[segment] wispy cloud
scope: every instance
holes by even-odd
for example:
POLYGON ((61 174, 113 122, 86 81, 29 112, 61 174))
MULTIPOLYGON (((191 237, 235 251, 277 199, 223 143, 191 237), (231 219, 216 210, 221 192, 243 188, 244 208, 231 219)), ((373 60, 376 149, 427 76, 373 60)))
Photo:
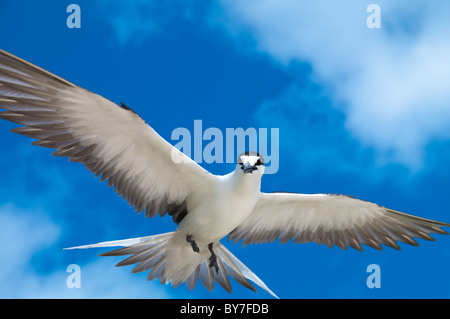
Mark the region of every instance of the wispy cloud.
POLYGON ((298 164, 298 173, 304 175, 317 176, 318 172, 325 172, 338 169, 341 173, 352 174, 359 174, 361 170, 367 170, 372 153, 367 149, 362 149, 357 141, 351 138, 345 127, 345 116, 342 111, 332 107, 331 102, 319 85, 311 83, 303 84, 296 83, 287 88, 277 99, 264 102, 255 114, 255 119, 259 125, 271 127, 278 126, 282 128, 280 140, 280 145, 292 158, 298 164))
POLYGON ((0 156, 0 164, 12 169, 2 170, 0 188, 0 241, 2 245, 0 252, 0 298, 168 298, 177 296, 167 294, 165 289, 157 281, 149 283, 144 278, 131 274, 129 269, 117 269, 114 260, 96 257, 99 252, 93 250, 81 256, 75 252, 62 251, 64 244, 75 244, 100 241, 109 235, 113 239, 128 235, 126 223, 121 222, 121 228, 117 229, 117 219, 123 217, 126 222, 130 218, 127 205, 122 206, 128 213, 122 215, 117 205, 115 193, 97 180, 79 164, 68 163, 66 159, 50 157, 51 151, 30 145, 30 141, 12 136, 16 141, 5 156, 0 156), (82 273, 82 287, 70 289, 66 286, 66 280, 69 275, 66 270, 70 263, 78 263, 82 273), (99 201, 95 189, 88 185, 95 185, 109 195, 112 201, 99 201), (10 162, 11 158, 15 159, 16 166, 12 168, 10 162), (111 215, 112 209, 117 214, 111 215))
POLYGON ((450 44, 447 37, 450 32, 450 21, 448 17, 450 6, 446 1, 427 2, 423 1, 377 1, 381 9, 382 29, 368 29, 366 23, 368 2, 360 1, 339 2, 327 0, 318 1, 265 0, 261 1, 221 1, 225 14, 224 22, 232 35, 237 36, 242 33, 249 33, 254 39, 256 49, 269 54, 289 69, 293 60, 311 63, 313 80, 330 89, 328 96, 333 100, 332 105, 341 109, 346 117, 345 126, 355 138, 363 144, 374 147, 381 158, 398 161, 413 167, 420 167, 425 146, 435 138, 450 139, 450 62, 450 44))
POLYGON ((114 267, 111 260, 97 258, 93 261, 80 264, 81 270, 81 288, 68 288, 66 284, 67 277, 71 274, 66 272, 68 264, 62 263, 63 258, 54 256, 68 254, 59 248, 57 244, 62 230, 61 226, 56 224, 45 213, 38 213, 34 210, 30 212, 11 205, 0 206, 0 241, 2 245, 0 252, 0 259, 2 263, 0 270, 0 279, 1 285, 0 298, 169 298, 170 296, 157 281, 149 283, 143 278, 132 277, 128 269, 120 270, 114 267), (33 266, 33 260, 39 255, 50 250, 55 259, 60 261, 57 266, 53 265, 43 273, 33 266))
POLYGON ((109 23, 120 45, 140 44, 156 35, 170 37, 170 25, 191 21, 208 28, 215 28, 222 24, 234 40, 241 45, 242 34, 252 37, 255 51, 267 53, 284 66, 288 72, 295 74, 292 61, 308 63, 312 66, 311 80, 326 88, 332 107, 340 109, 345 117, 345 128, 360 144, 375 148, 378 160, 399 162, 414 168, 420 168, 423 163, 425 147, 434 139, 450 139, 450 59, 450 45, 447 39, 450 29, 450 5, 445 1, 376 1, 381 9, 381 29, 369 29, 365 23, 368 16, 366 9, 371 2, 355 0, 340 2, 329 0, 307 1, 282 0, 240 1, 215 1, 206 3, 196 0, 180 1, 136 1, 124 4, 120 1, 105 1, 97 0, 96 4, 102 14, 100 18, 109 23))
POLYGON ((166 32, 169 30, 168 25, 174 22, 180 23, 180 21, 195 21, 205 18, 209 5, 200 0, 186 0, 182 1, 172 0, 151 1, 145 0, 137 0, 129 2, 125 2, 120 0, 97 0, 95 3, 100 14, 100 18, 108 23, 114 32, 114 34, 120 45, 139 45, 148 40, 153 36, 164 34, 165 38, 172 36, 166 32))

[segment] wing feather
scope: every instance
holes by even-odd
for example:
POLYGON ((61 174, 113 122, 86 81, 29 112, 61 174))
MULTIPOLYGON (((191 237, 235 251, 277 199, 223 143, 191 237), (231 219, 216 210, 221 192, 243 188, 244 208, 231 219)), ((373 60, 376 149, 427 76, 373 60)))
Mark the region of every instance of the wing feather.
POLYGON ((251 215, 240 225, 230 233, 228 239, 237 242, 242 241, 244 246, 248 244, 272 242, 278 238, 281 243, 285 243, 293 239, 294 243, 303 243, 314 242, 331 247, 335 245, 343 249, 351 247, 361 252, 363 244, 381 251, 383 245, 397 249, 401 249, 397 242, 402 242, 410 245, 419 246, 415 238, 427 240, 434 240, 429 233, 446 234, 448 233, 440 227, 450 227, 450 224, 440 222, 422 218, 392 210, 375 204, 348 196, 341 195, 319 194, 310 195, 290 193, 262 193, 251 215))
POLYGON ((215 182, 215 178, 190 159, 182 154, 162 138, 133 111, 127 106, 122 107, 96 94, 92 93, 6 52, 0 50, 0 107, 7 111, 0 113, 0 118, 22 125, 11 130, 15 133, 38 139, 32 144, 55 149, 53 156, 68 157, 70 161, 82 163, 102 181, 108 180, 108 186, 114 186, 115 191, 125 199, 138 212, 146 211, 145 216, 150 217, 169 213, 177 223, 187 214, 187 201, 203 193, 215 182), (179 156, 176 164, 172 159, 173 151, 179 156))

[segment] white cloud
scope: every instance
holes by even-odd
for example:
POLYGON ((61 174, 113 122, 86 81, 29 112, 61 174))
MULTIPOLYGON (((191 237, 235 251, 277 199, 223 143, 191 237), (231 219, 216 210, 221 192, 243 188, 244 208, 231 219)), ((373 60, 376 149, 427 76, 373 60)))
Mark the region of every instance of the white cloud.
POLYGON ((254 38, 257 50, 269 53, 274 59, 287 66, 293 61, 307 61, 313 66, 313 80, 333 89, 329 94, 336 101, 335 106, 342 105, 347 118, 346 127, 361 143, 375 148, 381 158, 396 160, 416 168, 420 166, 425 146, 434 139, 450 139, 450 44, 447 37, 450 32, 449 3, 442 1, 376 1, 381 9, 381 29, 370 29, 365 25, 368 14, 366 8, 370 1, 331 1, 262 0, 258 1, 221 1, 225 12, 224 22, 231 34, 250 33, 254 38))
POLYGON ((171 26, 182 26, 188 19, 214 29, 221 22, 236 40, 243 33, 253 36, 256 50, 268 53, 289 70, 291 61, 309 62, 313 69, 312 80, 329 89, 328 95, 334 100, 333 106, 341 108, 347 119, 345 124, 352 136, 364 145, 375 148, 379 159, 400 162, 416 168, 420 168, 426 146, 434 139, 450 139, 450 59, 450 44, 447 39, 450 32, 450 4, 444 0, 429 1, 423 0, 379 0, 375 2, 381 9, 381 29, 369 29, 365 23, 369 15, 365 8, 374 1, 354 0, 343 1, 325 0, 298 1, 294 0, 281 0, 217 1, 206 4, 198 0, 149 2, 141 0, 125 5, 120 1, 95 1, 100 10, 102 18, 110 24, 119 42, 124 45, 129 43, 140 44, 155 35, 171 36, 171 26))
POLYGON ((267 127, 282 127, 280 146, 288 152, 298 165, 298 174, 316 176, 320 172, 329 170, 350 173, 361 173, 358 169, 364 170, 367 176, 367 165, 366 161, 369 154, 360 148, 358 143, 350 138, 344 127, 345 117, 341 111, 330 106, 330 100, 324 95, 319 85, 310 84, 301 86, 293 85, 288 88, 276 99, 264 102, 255 114, 255 118, 259 125, 267 127))
POLYGON ((38 212, 34 212, 35 218, 30 218, 22 211, 11 205, 0 206, 0 241, 2 244, 2 248, 0 251, 0 260, 2 260, 2 265, 0 268, 0 281, 9 280, 14 276, 15 271, 25 265, 36 250, 44 249, 53 243, 59 235, 60 229, 55 225, 44 215, 38 212))
MULTIPOLYGON (((52 254, 68 254, 59 248, 53 246, 58 240, 62 229, 45 215, 36 211, 23 211, 12 205, 5 205, 0 207, 0 241, 2 245, 0 252, 1 265, 0 270, 0 298, 169 298, 170 296, 158 282, 150 282, 129 273, 129 269, 116 269, 111 260, 96 257, 93 262, 80 265, 81 269, 81 288, 68 288, 66 284, 67 277, 71 274, 66 273, 67 265, 60 258, 55 258, 60 263, 49 265, 50 269, 60 268, 56 271, 40 274, 32 265, 32 259, 46 250, 51 250, 52 254)), ((43 260, 44 263, 51 262, 43 260)))

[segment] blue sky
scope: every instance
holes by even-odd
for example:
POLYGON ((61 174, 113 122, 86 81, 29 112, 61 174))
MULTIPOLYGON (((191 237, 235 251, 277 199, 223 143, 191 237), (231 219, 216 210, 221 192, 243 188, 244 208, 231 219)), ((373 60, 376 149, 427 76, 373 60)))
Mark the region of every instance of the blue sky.
MULTIPOLYGON (((0 5, 1 47, 89 90, 131 107, 169 142, 173 130, 179 127, 193 129, 194 120, 202 120, 203 128, 280 128, 280 165, 278 173, 263 177, 262 191, 324 192, 350 194, 397 210, 450 223, 450 40, 449 3, 444 1, 305 1, 283 0, 237 1, 51 1, 5 0, 0 5), (366 6, 375 2, 381 9, 381 29, 368 29, 366 6), (67 5, 77 3, 81 9, 81 29, 67 29, 67 5)), ((107 185, 94 178, 83 166, 50 156, 52 151, 31 146, 31 140, 9 132, 13 124, 2 121, 0 125, 1 166, 0 181, 0 298, 270 298, 266 292, 253 293, 234 282, 232 296, 217 286, 211 294, 200 285, 191 293, 184 284, 179 289, 146 280, 146 274, 132 275, 130 267, 114 268, 119 259, 96 257, 101 251, 62 251, 64 247, 155 234, 175 230, 170 218, 147 219, 131 210, 107 185), (67 268, 71 263, 81 266, 81 289, 66 288, 67 268)), ((400 244, 402 251, 386 248, 380 252, 367 247, 362 253, 351 249, 347 251, 310 244, 231 245, 226 245, 281 298, 450 298, 450 236, 435 235, 436 242, 420 241, 420 248, 400 244), (366 267, 375 263, 381 268, 381 289, 368 289, 366 267)), ((215 174, 224 174, 233 169, 233 164, 201 164, 215 174)))

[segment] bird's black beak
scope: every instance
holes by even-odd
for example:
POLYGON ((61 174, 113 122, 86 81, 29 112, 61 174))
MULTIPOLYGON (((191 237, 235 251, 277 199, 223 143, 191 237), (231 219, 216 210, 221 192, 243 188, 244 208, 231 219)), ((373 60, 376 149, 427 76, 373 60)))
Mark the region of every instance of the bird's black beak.
POLYGON ((242 167, 243 172, 246 173, 251 173, 256 170, 258 169, 256 168, 258 167, 250 165, 247 161, 247 163, 245 163, 242 167))

